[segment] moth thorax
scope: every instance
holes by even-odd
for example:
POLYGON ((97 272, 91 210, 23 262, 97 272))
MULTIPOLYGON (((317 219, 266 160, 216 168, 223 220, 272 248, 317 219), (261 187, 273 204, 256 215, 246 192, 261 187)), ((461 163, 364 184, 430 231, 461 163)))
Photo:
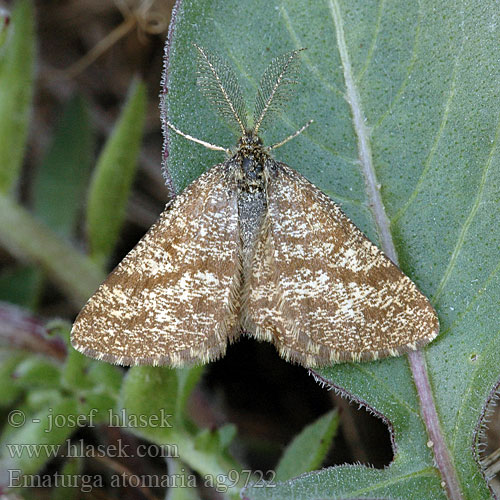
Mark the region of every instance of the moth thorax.
POLYGON ((269 155, 262 145, 262 140, 250 131, 239 139, 237 154, 235 158, 241 169, 239 186, 242 191, 247 191, 252 192, 264 190, 264 179, 263 175, 264 165, 268 159, 269 155))
POLYGON ((242 158, 241 163, 241 178, 240 189, 244 191, 248 191, 252 192, 257 191, 262 191, 264 187, 263 164, 259 162, 252 156, 242 158))

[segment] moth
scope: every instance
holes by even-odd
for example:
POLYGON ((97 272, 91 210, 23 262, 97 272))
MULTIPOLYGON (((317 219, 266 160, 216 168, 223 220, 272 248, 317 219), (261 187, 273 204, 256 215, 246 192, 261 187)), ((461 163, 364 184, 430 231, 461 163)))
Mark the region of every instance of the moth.
POLYGON ((169 123, 169 127, 186 138, 210 148, 227 152, 227 159, 209 169, 169 203, 157 222, 107 278, 78 315, 71 333, 72 346, 86 355, 121 365, 168 365, 173 367, 215 360, 226 352, 227 344, 244 334, 273 343, 282 357, 310 368, 345 361, 371 360, 398 355, 425 345, 437 335, 439 326, 435 311, 418 289, 344 214, 338 205, 295 170, 273 158, 272 152, 305 130, 310 122, 280 143, 265 147, 258 134, 291 93, 296 81, 299 49, 275 58, 264 72, 256 98, 252 127, 248 126, 242 93, 231 67, 218 56, 196 45, 200 70, 198 83, 202 92, 241 134, 237 146, 231 150, 191 137, 169 123))

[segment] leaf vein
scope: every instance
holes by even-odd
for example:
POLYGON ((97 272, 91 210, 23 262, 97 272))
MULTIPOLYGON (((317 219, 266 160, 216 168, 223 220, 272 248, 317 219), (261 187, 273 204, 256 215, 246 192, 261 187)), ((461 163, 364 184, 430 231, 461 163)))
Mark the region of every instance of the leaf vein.
POLYGON ((386 111, 373 126, 372 132, 381 126, 381 125, 390 114, 399 101, 410 80, 410 76, 413 71, 414 66, 417 60, 417 48, 419 43, 421 27, 423 16, 421 5, 421 2, 419 2, 420 9, 419 7, 418 17, 412 49, 412 51, 406 74, 398 90, 387 107, 386 111))
POLYGON ((424 167, 415 187, 405 203, 394 216, 390 224, 395 224, 404 214, 416 199, 421 189, 425 179, 430 169, 431 163, 441 139, 442 136, 447 124, 451 103, 455 95, 456 83, 456 74, 454 70, 452 82, 446 103, 444 108, 440 126, 437 132, 432 146, 428 154, 424 164, 424 167))
POLYGON ((365 184, 381 242, 383 250, 393 261, 397 263, 397 256, 389 227, 389 223, 381 197, 373 163, 368 129, 362 109, 360 96, 354 81, 350 59, 343 30, 343 23, 338 0, 328 0, 332 19, 337 37, 337 44, 343 68, 347 94, 347 98, 351 108, 353 123, 358 142, 358 153, 363 173, 365 177, 365 184))
POLYGON ((486 181, 497 145, 500 134, 500 118, 498 119, 494 140, 482 173, 478 191, 470 212, 462 227, 450 260, 443 276, 433 297, 433 302, 437 301, 444 289, 456 265, 457 260, 465 242, 466 235, 479 208, 480 202, 484 192, 486 181))
MULTIPOLYGON (((301 57, 301 58, 308 68, 316 77, 321 84, 329 91, 337 94, 344 98, 344 94, 337 86, 333 85, 326 80, 322 75, 317 66, 313 64, 305 52, 301 57)), ((297 49, 303 48, 304 46, 293 25, 290 18, 287 10, 285 6, 281 4, 281 9, 287 30, 297 49)))
POLYGON ((361 81, 366 70, 367 70, 371 63, 380 32, 381 22, 383 9, 385 4, 385 0, 379 0, 377 18, 374 33, 366 59, 364 64, 358 75, 355 79, 358 83, 361 81))

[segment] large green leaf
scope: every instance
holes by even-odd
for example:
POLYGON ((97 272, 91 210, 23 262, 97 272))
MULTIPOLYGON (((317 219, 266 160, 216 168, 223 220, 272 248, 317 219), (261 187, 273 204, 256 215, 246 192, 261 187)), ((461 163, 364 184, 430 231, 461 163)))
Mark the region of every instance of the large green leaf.
MULTIPOLYGON (((169 120, 186 133, 222 146, 232 146, 237 139, 196 89, 195 43, 217 52, 233 63, 251 107, 259 78, 272 57, 302 46, 309 49, 301 54, 304 75, 292 103, 271 129, 262 132, 266 145, 278 141, 312 118, 316 121, 305 133, 276 152, 276 157, 294 167, 342 205, 344 210, 368 236, 390 253, 393 242, 400 266, 434 303, 441 321, 441 336, 422 353, 430 382, 430 391, 425 392, 425 377, 416 382, 407 357, 362 364, 343 364, 319 371, 318 376, 380 413, 391 425, 396 448, 395 459, 388 469, 376 470, 358 466, 336 467, 310 473, 272 488, 246 489, 244 496, 251 499, 373 498, 438 499, 447 497, 441 472, 458 481, 451 498, 483 499, 491 496, 475 459, 477 434, 482 407, 500 375, 500 335, 497 310, 500 302, 498 205, 500 157, 498 147, 499 121, 498 4, 492 0, 454 2, 450 1, 389 2, 325 0, 320 2, 291 0, 280 3, 255 0, 242 3, 234 0, 182 1, 176 13, 168 63, 166 110, 169 120), (434 397, 438 420, 422 418, 422 409, 432 410, 428 403, 423 407, 416 386, 422 395, 434 397), (432 449, 438 445, 449 454, 450 464, 436 468, 432 449), (438 424, 429 434, 429 423, 438 424), (442 439, 431 443, 430 435, 442 439)), ((179 190, 224 156, 169 133, 168 168, 179 190)))

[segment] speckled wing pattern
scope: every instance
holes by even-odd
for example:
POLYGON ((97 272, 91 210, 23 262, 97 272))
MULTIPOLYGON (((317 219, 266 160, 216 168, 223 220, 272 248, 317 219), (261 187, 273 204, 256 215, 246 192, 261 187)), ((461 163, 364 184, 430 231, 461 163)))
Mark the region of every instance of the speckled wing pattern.
POLYGON ((284 358, 312 367, 343 361, 369 360, 402 353, 420 347, 434 338, 438 332, 438 321, 433 308, 412 282, 374 245, 361 232, 344 214, 334 202, 302 176, 282 163, 275 163, 274 172, 268 184, 268 204, 267 217, 256 245, 251 275, 245 288, 245 327, 258 338, 272 341, 284 358))
POLYGON ((228 340, 237 335, 240 281, 240 241, 238 221, 237 194, 226 162, 215 166, 194 182, 166 208, 157 222, 115 269, 90 299, 77 318, 72 329, 72 345, 81 352, 95 358, 124 365, 143 364, 179 366, 186 363, 212 360, 224 354, 228 340))

